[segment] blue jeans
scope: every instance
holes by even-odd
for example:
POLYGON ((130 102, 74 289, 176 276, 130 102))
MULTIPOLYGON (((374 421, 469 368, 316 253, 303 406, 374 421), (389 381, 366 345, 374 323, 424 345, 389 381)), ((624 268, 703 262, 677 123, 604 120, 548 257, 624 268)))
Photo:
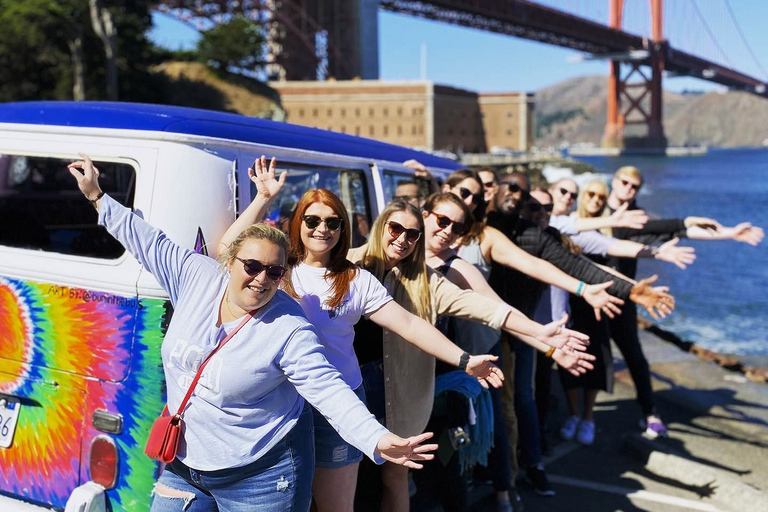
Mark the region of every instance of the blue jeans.
MULTIPOLYGON (((320 413, 313 408, 315 452, 315 466, 321 468, 328 468, 333 469, 348 466, 362 461, 363 457, 363 453, 351 444, 347 443, 320 413)), ((362 385, 353 391, 363 403, 366 404, 366 397, 364 389, 362 385)))
POLYGON ((517 341, 515 348, 515 408, 518 424, 518 444, 520 452, 519 462, 521 467, 528 467, 539 464, 541 460, 541 451, 538 412, 533 391, 533 382, 535 351, 530 345, 517 341))
POLYGON ((314 462, 312 408, 306 403, 298 422, 282 440, 259 459, 245 466, 212 471, 197 471, 176 460, 165 467, 157 483, 186 496, 182 497, 170 497, 165 489, 155 489, 150 512, 243 512, 256 510, 270 512, 296 511, 305 512, 309 510, 314 462))

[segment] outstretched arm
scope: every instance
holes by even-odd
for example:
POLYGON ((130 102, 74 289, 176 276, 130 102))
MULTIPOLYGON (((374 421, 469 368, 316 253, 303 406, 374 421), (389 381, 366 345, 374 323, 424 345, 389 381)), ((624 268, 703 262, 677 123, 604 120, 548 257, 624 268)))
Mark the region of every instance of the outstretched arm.
POLYGON ((484 254, 488 254, 494 262, 516 270, 545 283, 554 285, 574 294, 581 295, 594 308, 598 319, 602 310, 610 317, 621 312, 618 306, 625 304, 623 300, 608 293, 607 289, 613 285, 612 281, 605 283, 580 286, 580 281, 567 274, 548 261, 533 256, 516 245, 505 235, 500 231, 487 225, 483 231, 484 237, 481 245, 484 254))
POLYGON ((644 210, 628 210, 628 203, 623 203, 612 215, 605 217, 601 217, 579 218, 575 219, 575 227, 577 231, 586 231, 597 230, 608 227, 613 228, 621 228, 640 229, 648 222, 649 218, 644 210))
MULTIPOLYGON (((394 301, 390 301, 373 313, 369 315, 369 319, 384 328, 390 330, 427 353, 451 365, 459 366, 464 351, 454 344, 432 325, 421 318, 411 314, 394 301)), ((487 355, 471 356, 466 367, 466 373, 477 378, 485 388, 490 384, 494 387, 500 387, 503 380, 503 375, 500 369, 492 363, 498 357, 487 355)))
POLYGON ((250 204, 226 231, 215 249, 214 257, 225 250, 237 237, 242 231, 251 225, 261 221, 269 208, 282 189, 286 181, 287 171, 282 172, 279 179, 275 179, 275 170, 276 160, 273 156, 268 167, 265 155, 263 155, 254 161, 253 167, 248 169, 249 177, 257 189, 257 194, 250 204))
POLYGON ((748 245, 756 246, 761 242, 764 237, 764 229, 754 226, 750 222, 745 222, 732 227, 719 226, 715 228, 703 228, 697 225, 687 228, 687 234, 689 238, 701 240, 733 240, 750 244, 748 245))
POLYGON ((675 238, 657 247, 653 247, 628 240, 616 240, 609 248, 607 254, 615 257, 634 258, 653 258, 675 264, 675 265, 684 270, 687 265, 693 264, 696 258, 694 248, 686 246, 678 246, 680 238, 675 238))

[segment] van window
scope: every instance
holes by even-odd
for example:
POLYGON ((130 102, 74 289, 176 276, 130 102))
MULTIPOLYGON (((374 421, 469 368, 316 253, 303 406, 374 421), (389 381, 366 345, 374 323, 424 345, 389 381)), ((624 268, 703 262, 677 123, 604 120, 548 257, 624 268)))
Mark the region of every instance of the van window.
MULTIPOLYGON (((298 165, 283 162, 279 162, 276 172, 278 176, 284 170, 288 171, 287 182, 280 195, 265 216, 265 220, 288 233, 291 217, 297 203, 305 192, 310 189, 321 188, 330 190, 341 198, 349 214, 351 225, 351 247, 358 247, 366 243, 371 223, 371 210, 368 200, 369 196, 365 180, 365 173, 361 170, 337 169, 298 165)), ((256 186, 251 182, 251 198, 256 196, 256 186)))
POLYGON ((411 202, 412 200, 420 206, 423 204, 430 192, 427 180, 408 174, 384 170, 382 174, 382 182, 385 199, 389 201, 396 197, 402 197, 411 202))
MULTIPOLYGON (((98 216, 96 211, 79 190, 67 167, 72 160, 40 156, 0 154, 0 245, 72 255, 111 259, 119 258, 125 250, 104 228, 97 225, 98 216)), ((103 190, 122 204, 130 207, 133 202, 135 171, 129 164, 109 162, 95 162, 100 172, 100 183, 103 190)))

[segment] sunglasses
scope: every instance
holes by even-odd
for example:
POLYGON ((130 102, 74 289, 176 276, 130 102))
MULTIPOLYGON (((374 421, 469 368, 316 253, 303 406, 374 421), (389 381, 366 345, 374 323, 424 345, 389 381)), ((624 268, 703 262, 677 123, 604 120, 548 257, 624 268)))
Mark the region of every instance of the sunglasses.
POLYGON ((390 235, 397 239, 405 232, 405 240, 409 243, 414 243, 419 240, 422 234, 420 230, 407 228, 396 222, 392 221, 387 221, 388 228, 390 235))
POLYGON ((454 221, 448 217, 437 213, 433 211, 430 211, 429 214, 435 216, 437 224, 441 229, 445 229, 450 227, 453 234, 457 236, 462 236, 467 232, 467 227, 465 223, 461 222, 454 221))
POLYGON ((404 195, 394 196, 394 199, 399 199, 404 201, 409 202, 413 200, 420 200, 424 197, 423 196, 419 194, 415 195, 404 195))
POLYGON ((481 203, 484 197, 482 193, 474 194, 466 188, 462 187, 459 190, 459 194, 461 198, 465 200, 471 196, 473 204, 477 205, 481 203))
POLYGON ((496 183, 492 181, 490 182, 483 182, 483 186, 488 189, 493 188, 496 184, 496 183))
POLYGON ((578 193, 570 191, 561 187, 559 189, 560 194, 564 196, 570 197, 570 198, 575 200, 577 197, 578 193))
POLYGON ((542 210, 546 212, 552 212, 553 208, 553 204, 549 204, 543 205, 537 202, 530 202, 527 206, 531 213, 536 213, 542 210))
POLYGON ((620 183, 621 182, 623 186, 630 186, 631 189, 635 191, 639 191, 641 184, 635 184, 628 181, 624 179, 620 179, 620 183))
POLYGON ((267 277, 274 281, 278 281, 283 277, 287 270, 281 265, 265 265, 257 260, 251 259, 243 259, 238 257, 234 257, 243 264, 245 272, 251 277, 255 277, 265 270, 267 277))
POLYGON ((334 217, 322 218, 318 216, 312 215, 303 215, 302 218, 306 226, 310 229, 314 229, 318 227, 321 222, 324 222, 328 230, 332 231, 336 231, 341 227, 342 223, 342 219, 339 217, 334 217))
POLYGON ((594 191, 585 191, 585 193, 588 199, 592 199, 592 198, 596 197, 601 200, 604 201, 608 198, 605 194, 594 191))

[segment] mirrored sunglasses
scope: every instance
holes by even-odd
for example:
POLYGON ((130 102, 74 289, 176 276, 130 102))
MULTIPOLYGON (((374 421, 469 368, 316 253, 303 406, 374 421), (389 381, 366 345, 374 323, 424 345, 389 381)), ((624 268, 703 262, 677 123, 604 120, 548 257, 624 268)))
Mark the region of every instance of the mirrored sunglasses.
POLYGON ((302 219, 307 227, 310 229, 314 229, 318 227, 321 222, 325 223, 327 229, 331 231, 336 231, 341 227, 342 223, 342 219, 339 217, 332 217, 322 218, 318 216, 312 215, 303 215, 302 219))

